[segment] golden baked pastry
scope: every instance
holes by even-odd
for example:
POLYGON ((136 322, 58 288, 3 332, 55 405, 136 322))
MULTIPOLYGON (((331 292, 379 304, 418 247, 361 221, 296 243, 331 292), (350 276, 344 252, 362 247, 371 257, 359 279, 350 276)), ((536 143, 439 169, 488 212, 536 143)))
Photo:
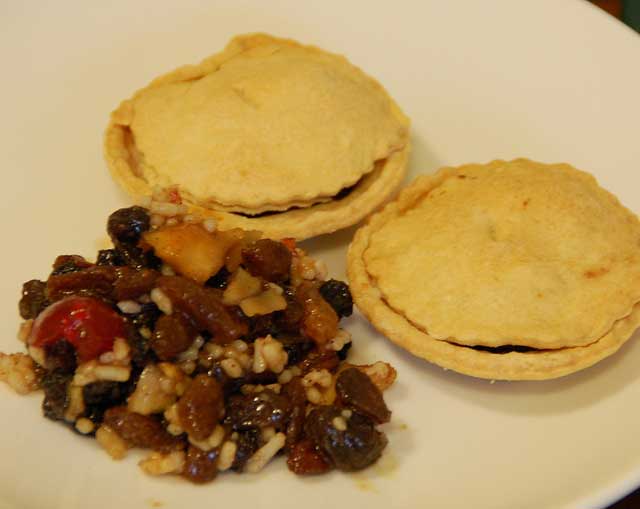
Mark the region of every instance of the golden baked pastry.
POLYGON ((150 195, 154 188, 178 188, 182 200, 195 207, 212 212, 221 226, 259 228, 269 235, 287 234, 302 238, 332 231, 356 222, 384 201, 400 182, 404 174, 409 146, 408 120, 379 83, 341 57, 311 46, 262 34, 234 37, 223 51, 194 66, 182 67, 155 80, 113 111, 105 139, 106 160, 115 180, 133 195, 150 195))
POLYGON ((640 221, 612 195, 598 186, 593 177, 566 164, 547 165, 524 159, 444 168, 434 175, 421 177, 358 231, 349 250, 348 270, 355 302, 372 323, 390 339, 417 355, 445 367, 471 375, 495 379, 541 379, 557 377, 582 369, 615 352, 640 324, 640 221))

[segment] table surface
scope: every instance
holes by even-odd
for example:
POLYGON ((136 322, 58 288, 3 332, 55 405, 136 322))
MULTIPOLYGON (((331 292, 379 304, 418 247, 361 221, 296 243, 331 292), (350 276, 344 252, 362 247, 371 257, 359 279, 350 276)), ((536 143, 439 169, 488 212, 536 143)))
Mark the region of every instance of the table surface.
MULTIPOLYGON (((632 19, 630 9, 631 11, 631 1, 624 2, 621 0, 606 0, 604 1, 595 1, 593 2, 609 12, 611 14, 628 22, 632 19), (625 8, 627 12, 625 14, 625 8)), ((640 488, 635 491, 623 499, 608 508, 610 509, 638 509, 640 506, 640 488)), ((632 25, 632 27, 638 30, 639 26, 632 25)))
POLYGON ((640 488, 626 497, 610 507, 609 509, 638 509, 640 506, 640 488))
MULTIPOLYGON (((633 19, 632 2, 638 0, 633 0, 625 2, 621 0, 602 0, 598 1, 594 1, 595 4, 601 7, 611 14, 629 23, 633 19)), ((612 506, 608 509, 638 509, 640 506, 640 488, 629 495, 612 506)), ((632 27, 638 30, 640 26, 632 24, 632 27)))

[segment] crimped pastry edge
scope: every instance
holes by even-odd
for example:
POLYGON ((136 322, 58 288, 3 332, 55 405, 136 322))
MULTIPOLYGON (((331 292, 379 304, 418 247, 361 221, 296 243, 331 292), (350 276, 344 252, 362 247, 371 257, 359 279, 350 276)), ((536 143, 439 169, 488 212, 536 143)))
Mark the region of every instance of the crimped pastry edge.
POLYGON ((371 233, 392 214, 401 213, 444 180, 458 172, 459 168, 445 167, 433 175, 421 176, 411 185, 403 190, 397 199, 369 218, 368 222, 357 231, 349 247, 347 258, 347 273, 355 304, 376 329, 396 344, 416 356, 445 368, 474 377, 497 380, 543 380, 561 377, 586 368, 615 353, 634 333, 640 325, 640 303, 635 304, 628 315, 616 321, 606 334, 590 345, 528 352, 513 352, 501 354, 477 350, 433 337, 412 325, 407 319, 389 306, 367 272, 364 260, 364 253, 368 247, 371 233))
MULTIPOLYGON (((410 121, 387 91, 384 86, 357 66, 349 62, 344 56, 326 51, 313 45, 304 45, 292 39, 275 37, 264 33, 250 33, 233 37, 222 51, 206 58, 198 64, 181 66, 154 79, 147 85, 134 93, 132 97, 123 101, 112 113, 104 137, 104 155, 111 175, 126 192, 134 196, 150 195, 153 190, 147 181, 136 175, 130 163, 130 155, 125 142, 125 132, 128 128, 135 98, 145 90, 169 83, 194 80, 216 71, 224 63, 245 51, 261 45, 276 42, 330 55, 347 63, 364 76, 377 88, 382 91, 388 100, 391 112, 406 129, 405 145, 398 150, 392 148, 386 158, 391 157, 394 152, 408 150, 410 142, 408 133, 410 121)), ((352 181, 336 182, 332 188, 313 195, 298 197, 286 203, 278 203, 249 207, 245 204, 224 204, 221 208, 228 212, 242 212, 250 214, 257 214, 270 210, 285 210, 293 206, 321 202, 337 194, 340 190, 351 186, 375 172, 375 161, 372 161, 371 167, 352 181)), ((202 203, 192 198, 183 191, 184 197, 189 204, 207 210, 215 210, 214 202, 209 199, 202 203)))

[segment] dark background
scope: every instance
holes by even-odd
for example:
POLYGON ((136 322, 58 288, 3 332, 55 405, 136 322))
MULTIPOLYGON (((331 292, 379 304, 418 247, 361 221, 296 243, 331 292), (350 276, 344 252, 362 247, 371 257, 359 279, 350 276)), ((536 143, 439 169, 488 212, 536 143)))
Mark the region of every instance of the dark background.
MULTIPOLYGON (((640 0, 591 0, 596 5, 597 5, 639 32, 640 32, 640 0)), ((609 509, 640 509, 640 488, 627 497, 613 505, 609 509)))
POLYGON ((619 19, 639 32, 640 32, 640 1, 636 0, 592 0, 592 3, 600 7, 619 19))

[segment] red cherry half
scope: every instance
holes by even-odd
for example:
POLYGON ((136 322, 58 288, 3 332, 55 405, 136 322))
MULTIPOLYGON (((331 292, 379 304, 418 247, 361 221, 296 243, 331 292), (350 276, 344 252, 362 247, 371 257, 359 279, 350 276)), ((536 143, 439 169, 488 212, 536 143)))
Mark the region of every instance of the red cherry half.
POLYGON ((126 338, 126 329, 123 317, 102 301, 88 297, 76 297, 72 296, 61 300, 47 307, 36 319, 28 341, 29 345, 43 348, 62 339, 69 341, 76 349, 79 361, 84 362, 97 358, 103 353, 111 350, 116 337, 126 338))

